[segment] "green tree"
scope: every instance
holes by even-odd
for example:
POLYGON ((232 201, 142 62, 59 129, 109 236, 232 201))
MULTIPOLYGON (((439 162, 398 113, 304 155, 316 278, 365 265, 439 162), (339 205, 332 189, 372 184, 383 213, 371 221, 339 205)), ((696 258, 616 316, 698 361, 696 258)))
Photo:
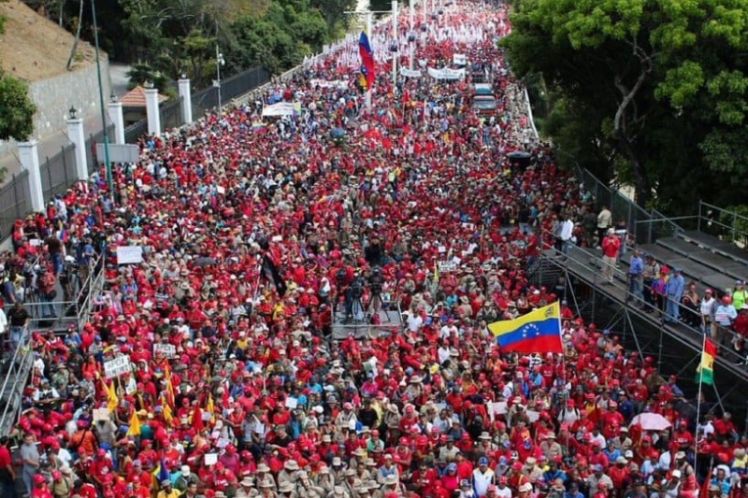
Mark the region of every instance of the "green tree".
POLYGON ((728 204, 734 199, 735 193, 747 187, 748 149, 746 122, 748 80, 746 76, 746 50, 748 46, 748 0, 514 0, 513 33, 504 40, 511 64, 517 75, 541 74, 555 101, 547 129, 553 141, 605 179, 615 178, 633 183, 638 202, 680 210, 689 209, 699 197, 728 204))
POLYGON ((236 45, 228 55, 229 64, 244 67, 255 65, 262 65, 274 73, 278 73, 300 63, 304 56, 310 55, 317 51, 329 40, 327 23, 319 10, 312 8, 306 0, 274 1, 262 16, 248 15, 240 17, 231 27, 236 45))
POLYGON ((14 139, 20 141, 28 139, 34 131, 33 116, 36 111, 36 107, 28 96, 28 89, 26 84, 20 80, 9 75, 0 72, 0 140, 14 139))
MULTIPOLYGON (((29 97, 26 83, 10 75, 4 74, 0 69, 0 140, 14 139, 20 141, 28 139, 33 132, 33 116, 36 111, 36 107, 29 97)), ((5 18, 0 15, 0 34, 4 33, 5 18)))

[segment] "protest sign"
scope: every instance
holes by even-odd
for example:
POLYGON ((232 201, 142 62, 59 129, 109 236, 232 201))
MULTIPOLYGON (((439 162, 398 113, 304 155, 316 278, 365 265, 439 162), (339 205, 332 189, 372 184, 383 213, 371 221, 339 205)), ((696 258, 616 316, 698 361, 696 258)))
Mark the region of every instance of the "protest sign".
POLYGON ((108 379, 114 378, 131 371, 131 366, 130 359, 128 355, 123 355, 111 360, 104 363, 105 377, 108 379))
POLYGON ((143 250, 142 246, 121 246, 117 248, 117 261, 119 265, 130 264, 140 264, 143 260, 143 250))
POLYGON ((166 358, 173 359, 176 355, 176 347, 171 344, 155 343, 153 346, 153 351, 154 355, 160 354, 166 358))

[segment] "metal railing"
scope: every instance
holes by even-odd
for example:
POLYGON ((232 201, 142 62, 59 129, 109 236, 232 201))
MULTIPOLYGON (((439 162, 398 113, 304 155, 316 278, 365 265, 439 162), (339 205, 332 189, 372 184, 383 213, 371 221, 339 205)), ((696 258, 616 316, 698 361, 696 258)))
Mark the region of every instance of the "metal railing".
MULTIPOLYGON (((22 405, 23 392, 33 363, 33 355, 30 347, 26 343, 16 348, 11 358, 6 364, 8 369, 4 377, 0 390, 0 400, 3 406, 0 416, 0 435, 8 433, 12 427, 17 421, 17 417, 22 405)), ((28 337, 30 331, 26 330, 23 337, 28 337)))
POLYGON ((740 214, 733 210, 724 209, 700 200, 699 204, 698 215, 697 230, 717 237, 723 240, 727 240, 745 249, 748 245, 748 217, 740 214))
POLYGON ((338 305, 333 308, 332 324, 333 332, 330 339, 337 340, 341 340, 351 336, 358 338, 372 338, 384 336, 391 336, 397 333, 403 326, 402 313, 399 301, 389 301, 382 307, 385 313, 396 313, 399 320, 397 323, 390 322, 377 324, 373 324, 365 321, 361 322, 345 323, 336 323, 336 317, 341 314, 337 309, 338 305), (341 329, 345 331, 345 335, 335 334, 335 329, 341 329))
MULTIPOLYGON (((79 274, 80 270, 69 277, 73 280, 67 284, 69 288, 65 290, 63 285, 63 296, 67 298, 55 301, 46 301, 37 294, 30 294, 29 298, 24 302, 24 306, 30 315, 29 326, 30 330, 53 329, 59 331, 66 330, 68 326, 81 324, 86 322, 90 313, 92 305, 92 297, 103 284, 104 273, 103 256, 98 256, 91 261, 89 266, 84 273, 86 277, 81 281, 79 274), (50 317, 45 312, 51 309, 55 312, 50 317)), ((6 311, 12 307, 12 305, 6 305, 6 311)))
POLYGON ((97 256, 89 266, 87 276, 76 291, 74 299, 67 301, 54 301, 47 303, 36 300, 25 302, 24 306, 31 316, 25 328, 24 337, 28 337, 22 346, 16 347, 10 360, 4 363, 7 368, 0 389, 0 398, 2 409, 0 416, 0 435, 6 434, 18 420, 23 400, 23 392, 29 379, 33 358, 31 347, 32 334, 38 330, 52 330, 58 334, 66 335, 69 325, 79 326, 88 322, 92 310, 97 296, 102 292, 105 274, 104 256, 97 256), (44 317, 44 311, 50 307, 60 312, 54 317, 44 317))
MULTIPOLYGON (((592 252, 591 250, 571 244, 565 254, 552 246, 552 238, 545 238, 543 257, 552 259, 555 265, 567 269, 576 276, 586 281, 595 288, 603 290, 608 289, 615 292, 618 297, 623 296, 624 304, 628 303, 629 307, 637 312, 649 322, 659 327, 673 327, 673 334, 688 334, 685 338, 690 346, 700 345, 704 332, 683 321, 683 317, 693 313, 701 313, 698 309, 694 310, 680 302, 676 303, 681 319, 675 324, 670 324, 665 320, 667 316, 664 310, 652 303, 633 294, 629 290, 629 275, 617 265, 613 270, 614 279, 610 283, 602 274, 604 264, 601 255, 592 252), (582 271, 574 271, 575 266, 582 271), (689 339, 698 339, 695 343, 689 339)), ((745 366, 746 358, 738 354, 731 346, 735 340, 742 339, 740 335, 730 329, 723 329, 727 340, 723 340, 720 346, 719 357, 744 371, 748 372, 745 366)), ((643 285, 642 289, 654 294, 656 292, 651 286, 643 285)))

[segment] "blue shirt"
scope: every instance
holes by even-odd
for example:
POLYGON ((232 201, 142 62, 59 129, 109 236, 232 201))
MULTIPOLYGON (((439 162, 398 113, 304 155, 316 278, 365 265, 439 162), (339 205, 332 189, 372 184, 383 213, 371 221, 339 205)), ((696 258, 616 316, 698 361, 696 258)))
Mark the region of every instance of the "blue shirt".
POLYGON ((684 278, 680 275, 673 275, 668 281, 666 285, 666 294, 670 297, 679 300, 682 296, 684 289, 684 278))
POLYGON ((629 274, 636 276, 643 274, 643 262, 642 258, 638 256, 635 256, 631 258, 629 270, 629 274))

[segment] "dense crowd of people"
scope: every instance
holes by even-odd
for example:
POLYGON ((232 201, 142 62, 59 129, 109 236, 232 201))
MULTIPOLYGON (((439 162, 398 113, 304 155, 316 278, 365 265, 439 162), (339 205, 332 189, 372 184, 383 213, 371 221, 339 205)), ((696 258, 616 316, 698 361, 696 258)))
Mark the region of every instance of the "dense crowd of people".
MULTIPOLYGON (((9 438, 0 443, 2 497, 15 497, 18 482, 31 497, 73 498, 422 497, 620 498, 722 496, 743 492, 748 438, 740 436, 729 413, 711 413, 698 422, 687 410, 676 378, 660 378, 652 359, 623 349, 618 337, 580 319, 562 302, 564 354, 524 355, 503 353, 486 324, 511 318, 560 299, 555 290, 531 285, 526 269, 545 244, 539 238, 566 209, 587 203, 574 180, 558 170, 544 147, 532 144, 532 165, 518 168, 507 155, 526 146, 527 117, 518 113, 517 92, 495 40, 509 29, 505 8, 460 1, 445 10, 441 25, 483 26, 487 36, 470 42, 442 41, 418 45, 417 57, 432 67, 446 67, 457 52, 486 69, 500 105, 495 115, 478 116, 470 107, 470 79, 450 82, 402 77, 394 88, 388 75, 380 75, 368 110, 352 76, 349 86, 319 84, 341 78, 335 52, 287 82, 274 84, 257 102, 210 115, 191 126, 149 139, 139 164, 115 169, 117 192, 109 192, 102 176, 63 195, 64 208, 37 216, 43 241, 56 234, 62 252, 84 268, 97 252, 104 252, 106 285, 89 322, 61 337, 36 329, 28 340, 36 358, 21 417, 12 437, 19 449, 11 455, 9 438), (360 286, 357 322, 377 320, 376 307, 401 307, 405 325, 382 336, 332 340, 333 314, 344 313, 355 280, 377 284, 360 286), (300 102, 301 113, 278 119, 261 119, 263 105, 276 101, 300 102), (119 246, 143 247, 143 263, 116 264, 119 246), (668 424, 656 431, 631 421, 638 414, 658 414, 668 424)), ((16 251, 31 250, 27 237, 18 238, 16 251)), ((49 271, 58 274, 59 257, 48 257, 49 271)))

